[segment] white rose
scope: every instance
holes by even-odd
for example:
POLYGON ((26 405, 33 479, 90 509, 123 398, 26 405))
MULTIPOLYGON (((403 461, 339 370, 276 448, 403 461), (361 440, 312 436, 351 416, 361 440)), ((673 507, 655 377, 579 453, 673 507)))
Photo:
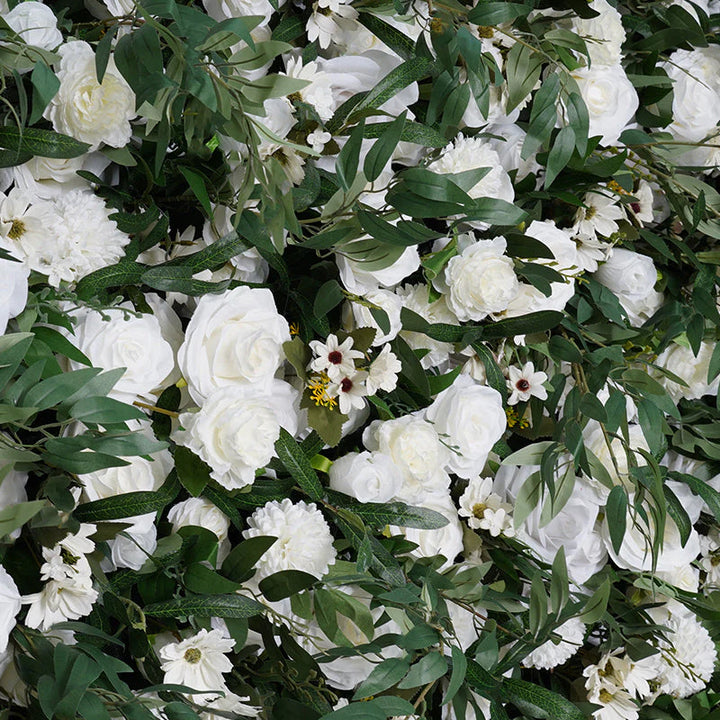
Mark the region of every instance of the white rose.
POLYGON ((716 128, 720 114, 720 47, 711 45, 706 48, 698 48, 691 50, 677 50, 670 55, 668 62, 661 65, 673 82, 673 121, 667 128, 676 138, 693 142, 700 142, 716 128))
POLYGON ((534 151, 528 158, 522 158, 521 153, 526 136, 526 132, 516 124, 504 124, 494 125, 487 128, 486 132, 499 137, 489 138, 490 147, 497 152, 501 165, 507 173, 513 170, 517 170, 516 181, 520 181, 530 174, 537 174, 541 167, 537 161, 534 151))
POLYGON ((227 540, 230 522, 226 515, 207 499, 200 497, 192 497, 171 507, 168 513, 168 521, 173 525, 173 532, 177 532, 180 528, 188 526, 202 527, 214 533, 217 537, 219 542, 222 543, 227 540))
MULTIPOLYGON (((551 564, 560 548, 564 546, 569 579, 577 585, 582 585, 606 564, 607 555, 597 522, 599 502, 593 490, 579 477, 575 482, 573 492, 567 503, 551 521, 543 525, 542 518, 542 501, 538 504, 516 531, 516 537, 530 547, 540 559, 551 564)), ((539 466, 500 466, 495 478, 495 486, 499 492, 504 492, 509 502, 514 504, 521 488, 531 474, 539 470, 539 466)))
POLYGON ((622 132, 634 115, 639 105, 639 98, 620 63, 609 66, 594 65, 590 68, 582 67, 572 71, 571 75, 576 81, 589 112, 589 137, 601 135, 601 144, 606 146, 616 143, 622 132))
POLYGON ((421 417, 414 415, 407 415, 399 418, 385 421, 374 421, 363 433, 363 443, 370 451, 378 451, 389 457, 402 474, 402 485, 393 492, 399 499, 414 504, 422 501, 427 496, 445 492, 449 484, 449 478, 442 468, 448 463, 450 454, 433 426, 421 417))
POLYGON ((121 533, 108 542, 111 554, 103 563, 103 569, 107 572, 120 568, 127 568, 133 570, 139 570, 148 558, 155 550, 157 546, 157 529, 155 525, 155 513, 151 512, 140 516, 134 516, 123 520, 132 524, 121 533))
POLYGON ((720 382, 720 377, 716 377, 711 383, 707 382, 709 364, 715 348, 715 344, 707 341, 702 341, 698 354, 695 356, 692 349, 673 343, 658 356, 656 364, 678 376, 687 383, 687 387, 675 382, 666 376, 657 374, 661 381, 674 400, 679 401, 682 397, 689 400, 701 398, 705 395, 717 395, 720 382))
POLYGON ((379 326, 372 314, 370 308, 356 302, 346 303, 344 310, 345 325, 350 329, 354 327, 369 327, 377 330, 371 346, 379 346, 391 341, 396 337, 401 328, 400 316, 402 305, 401 299, 391 291, 382 289, 377 289, 365 293, 363 299, 385 311, 391 327, 386 334, 379 326), (348 316, 352 313, 352 319, 348 316))
POLYGON ((5 332, 9 319, 18 316, 25 307, 27 301, 29 268, 23 263, 0 258, 0 276, 3 280, 0 284, 0 335, 5 332))
POLYGON ((135 94, 115 66, 114 60, 111 56, 101 85, 97 81, 94 53, 90 45, 83 41, 70 41, 58 49, 61 60, 56 74, 60 82, 60 88, 44 112, 44 117, 51 121, 55 130, 90 144, 94 150, 102 143, 116 147, 124 147, 129 141, 132 134, 130 120, 135 117, 135 94))
POLYGON ((0 564, 0 657, 7 651, 9 636, 16 623, 15 619, 21 608, 21 597, 18 589, 11 575, 0 564))
MULTIPOLYGON (((416 246, 406 248, 398 259, 386 267, 379 270, 365 270, 362 262, 353 260, 341 253, 336 253, 336 260, 342 284, 349 292, 362 295, 379 287, 392 288, 414 272, 420 267, 420 257, 416 246)), ((348 251, 352 250, 352 244, 345 246, 348 251)))
POLYGON ((460 321, 483 320, 490 314, 504 311, 518 293, 519 285, 512 260, 504 254, 507 244, 503 237, 497 237, 491 240, 480 240, 465 248, 460 255, 451 258, 445 269, 445 280, 449 288, 449 293, 446 297, 448 306, 455 314, 460 321))
POLYGON ((363 502, 373 502, 382 503, 390 501, 397 493, 402 483, 402 476, 390 457, 380 452, 365 452, 359 453, 349 453, 337 459, 329 469, 329 475, 330 487, 335 490, 352 496, 363 502))
POLYGON ((574 276, 580 272, 577 247, 567 231, 558 228, 553 220, 534 221, 525 229, 525 234, 540 241, 551 251, 553 258, 537 258, 532 261, 550 267, 567 276, 574 276))
MULTIPOLYGON (((26 502, 28 498, 25 487, 28 479, 28 474, 25 472, 18 471, 13 468, 7 471, 5 467, 0 467, 0 500, 0 511, 7 509, 19 503, 26 502)), ((17 539, 21 533, 21 528, 18 528, 7 536, 13 540, 17 539)))
POLYGON ((637 514, 633 515, 633 501, 631 493, 626 523, 626 528, 621 547, 617 553, 613 550, 607 519, 603 522, 601 530, 607 551, 613 561, 620 567, 637 572, 646 572, 655 571, 673 573, 678 567, 691 564, 700 553, 699 535, 693 527, 686 543, 682 546, 680 533, 673 519, 668 515, 666 519, 661 549, 657 558, 657 566, 653 568, 652 545, 648 538, 654 538, 656 533, 651 513, 645 508, 650 522, 649 528, 637 514))
MULTIPOLYGON (((137 316, 124 313, 122 308, 135 312, 129 303, 116 308, 105 309, 102 313, 84 307, 71 314, 77 319, 73 335, 64 330, 70 339, 88 358, 93 366, 105 370, 125 367, 124 374, 108 394, 112 397, 130 403, 136 400, 138 396, 147 398, 153 391, 161 388, 175 367, 174 350, 164 338, 158 320, 154 315, 144 314, 137 316)), ((71 360, 72 369, 79 369, 84 366, 71 360)))
POLYGON ((100 177, 109 164, 109 159, 99 152, 85 154, 80 157, 67 159, 47 158, 37 156, 23 164, 10 168, 15 185, 25 192, 25 197, 33 196, 42 199, 54 199, 70 190, 88 188, 88 182, 76 173, 81 170, 89 171, 100 177))
MULTIPOLYGON (((262 22, 268 22, 275 10, 275 6, 268 0, 203 0, 203 5, 209 16, 219 22, 228 19, 249 16, 262 16, 266 19, 262 22)), ((284 6, 285 0, 280 0, 275 4, 279 7, 284 6)))
POLYGON ((641 325, 656 312, 662 303, 663 297, 662 293, 655 291, 654 287, 658 277, 656 268, 650 257, 622 248, 614 248, 609 259, 604 262, 594 274, 594 278, 613 292, 618 298, 622 307, 626 310, 630 324, 636 327, 641 325))
POLYGON ((620 62, 622 58, 621 49, 626 37, 620 13, 605 0, 593 0, 589 4, 589 8, 599 13, 596 17, 586 19, 577 17, 573 17, 573 29, 578 35, 585 37, 591 60, 592 65, 614 65, 620 62))
POLYGON ((452 450, 447 467, 449 471, 467 479, 481 474, 493 446, 502 437, 507 425, 507 421, 500 394, 492 388, 478 384, 468 374, 461 374, 456 378, 451 386, 440 393, 426 411, 426 418, 452 450))
POLYGON ((51 8, 41 3, 30 0, 18 4, 8 13, 4 15, 5 22, 29 45, 47 50, 55 50, 63 41, 63 35, 57 27, 57 19, 51 8))
POLYGON ((276 372, 284 360, 283 343, 290 340, 288 323, 277 311, 272 293, 269 289, 243 286, 220 294, 209 294, 202 296, 186 330, 185 341, 179 351, 178 360, 193 399, 200 404, 218 388, 253 384, 258 390, 269 388, 276 372))
POLYGON ((441 554, 446 560, 439 570, 445 569, 451 565, 457 555, 463 551, 463 532, 456 508, 449 494, 447 493, 427 497, 423 502, 422 507, 438 512, 447 518, 449 522, 442 528, 436 529, 398 528, 391 526, 391 530, 394 534, 399 532, 405 535, 406 539, 418 545, 410 554, 416 557, 430 557, 441 554))
POLYGON ((198 412, 181 414, 179 420, 184 429, 175 433, 174 439, 177 443, 187 446, 203 459, 212 469, 211 476, 226 489, 238 489, 252 484, 255 478, 255 471, 266 466, 275 455, 275 444, 283 427, 294 436, 297 430, 297 413, 295 409, 298 393, 292 386, 282 380, 274 380, 269 393, 262 392, 252 386, 233 386, 216 390, 204 403, 198 412))

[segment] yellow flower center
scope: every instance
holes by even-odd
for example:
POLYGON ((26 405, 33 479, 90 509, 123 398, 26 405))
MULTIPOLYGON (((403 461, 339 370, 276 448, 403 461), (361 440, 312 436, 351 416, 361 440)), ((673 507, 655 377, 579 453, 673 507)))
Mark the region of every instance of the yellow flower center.
POLYGON ((201 651, 196 648, 190 648, 184 652, 184 660, 191 664, 197 664, 200 660, 202 656, 201 651))
POLYGON ((483 503, 477 503, 473 505, 472 510, 474 517, 481 520, 484 516, 485 511, 488 507, 483 503))
POLYGON ((614 699, 614 695, 607 690, 606 689, 602 689, 599 694, 599 699, 601 703, 606 704, 610 703, 614 699))
POLYGON ((26 227, 23 221, 15 218, 12 222, 11 228, 8 234, 8 237, 13 240, 19 239, 26 231, 26 227))

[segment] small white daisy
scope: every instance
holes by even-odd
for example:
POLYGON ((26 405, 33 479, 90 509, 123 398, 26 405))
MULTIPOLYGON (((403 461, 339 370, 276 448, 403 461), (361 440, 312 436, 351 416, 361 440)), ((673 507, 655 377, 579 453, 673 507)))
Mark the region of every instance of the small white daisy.
POLYGON ((547 392, 543 384, 548 378, 547 374, 541 371, 535 372, 534 365, 532 362, 527 362, 522 369, 512 366, 508 367, 509 378, 507 382, 508 389, 512 392, 508 400, 508 405, 514 405, 521 401, 526 402, 533 396, 545 401, 547 397, 547 392))
POLYGON ((483 529, 488 531, 494 538, 502 534, 508 537, 514 536, 514 530, 511 505, 502 501, 501 497, 493 491, 493 482, 491 478, 476 477, 470 480, 466 489, 459 501, 460 507, 458 512, 459 516, 468 518, 468 526, 472 529, 483 529))
POLYGON ((616 201, 614 197, 595 192, 588 192, 583 199, 584 207, 578 208, 575 218, 575 223, 573 227, 573 232, 593 236, 598 234, 608 238, 618 230, 617 220, 625 219, 625 211, 616 201))
POLYGON ((369 394, 365 382, 369 374, 364 371, 358 371, 338 379, 330 384, 326 390, 329 396, 338 398, 340 412, 344 414, 348 414, 352 408, 362 409, 365 404, 365 397, 369 394))
POLYGON ((330 334, 325 343, 318 341, 311 341, 309 344, 316 357, 310 364, 310 368, 315 372, 325 372, 333 382, 340 382, 343 378, 352 377, 355 373, 355 359, 363 358, 363 353, 352 349, 353 343, 353 337, 348 337, 340 344, 336 335, 330 334))
POLYGON ((378 355, 371 364, 366 382, 367 391, 368 395, 373 395, 379 390, 383 390, 387 392, 394 390, 397 384, 397 375, 402 370, 402 365, 395 354, 390 349, 390 345, 386 344, 378 355))

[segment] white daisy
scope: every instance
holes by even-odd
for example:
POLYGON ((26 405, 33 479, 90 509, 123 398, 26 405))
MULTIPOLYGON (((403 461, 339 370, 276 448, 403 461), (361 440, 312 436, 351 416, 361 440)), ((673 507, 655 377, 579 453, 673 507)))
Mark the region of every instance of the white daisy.
POLYGON ((475 529, 486 529, 494 538, 502 534, 508 537, 514 536, 514 531, 511 505, 502 501, 501 497, 493 491, 493 482, 491 478, 476 477, 470 480, 468 485, 459 502, 460 506, 458 513, 461 517, 468 517, 468 527, 475 529))
POLYGON ((308 344, 317 357, 310 363, 310 368, 315 372, 325 372, 332 381, 339 382, 344 378, 353 376, 355 372, 355 359, 363 358, 363 353, 352 348, 354 342, 352 337, 347 338, 340 344, 336 335, 330 334, 325 343, 318 341, 312 341, 308 344))
POLYGON ((614 197, 596 192, 588 192, 583 199, 584 206, 579 208, 576 213, 573 231, 580 234, 592 236, 599 234, 605 237, 609 237, 618 230, 617 220, 625 219, 625 211, 616 201, 614 197))
POLYGON ((394 390, 397 384, 397 375, 402 370, 402 365, 395 354, 390 349, 390 345, 386 344, 378 355, 370 365, 366 382, 366 387, 368 395, 373 395, 379 390, 383 390, 387 392, 394 390))
POLYGON ((547 373, 540 371, 536 372, 532 362, 527 362, 522 369, 512 366, 508 367, 509 378, 506 382, 511 395, 508 399, 508 405, 513 405, 519 402, 527 402, 532 395, 544 401, 547 397, 547 392, 543 384, 548 378, 547 373))
POLYGON ((165 672, 164 683, 182 685, 201 691, 223 690, 226 685, 222 674, 232 670, 232 662, 225 656, 234 647, 234 640, 224 638, 220 630, 210 630, 202 629, 195 635, 180 642, 166 644, 160 649, 161 669, 165 672))
POLYGON ((368 390, 365 382, 368 377, 368 373, 364 371, 357 371, 347 376, 339 378, 328 386, 327 391, 329 396, 338 398, 340 412, 344 414, 348 414, 352 408, 362 409, 365 405, 365 398, 368 394, 368 390))

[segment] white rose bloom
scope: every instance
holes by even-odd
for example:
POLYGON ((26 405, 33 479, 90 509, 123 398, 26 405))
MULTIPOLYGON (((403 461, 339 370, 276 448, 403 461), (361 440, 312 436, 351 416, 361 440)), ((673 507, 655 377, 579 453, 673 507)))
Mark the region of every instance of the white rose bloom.
MULTIPOLYGON (((362 262, 353 260, 340 252, 335 254, 336 261, 343 286, 351 293, 363 295, 379 287, 392 288, 414 272, 420 267, 420 257, 416 245, 405 249, 398 259, 386 267, 379 270, 364 270, 362 262)), ((352 250, 352 243, 345 246, 346 250, 352 250)))
MULTIPOLYGON (((173 348, 164 340, 158 320, 154 315, 143 314, 138 317, 124 314, 122 307, 132 310, 132 305, 124 304, 117 308, 110 308, 100 312, 86 308, 81 308, 71 314, 77 319, 73 334, 61 330, 88 358, 93 366, 105 370, 125 367, 125 373, 107 395, 125 402, 131 403, 139 397, 148 398, 153 391, 161 388, 175 366, 173 348), (104 314, 109 320, 103 320, 104 314)), ((71 368, 75 370, 85 366, 71 360, 71 368)))
POLYGON ((547 641, 527 655, 522 661, 523 667, 531 667, 548 670, 563 664, 579 651, 583 643, 585 631, 585 625, 577 618, 572 618, 559 626, 555 631, 562 639, 557 645, 552 639, 547 641))
POLYGON ((76 173, 80 170, 87 170, 100 177, 109 164, 110 160, 99 152, 85 154, 80 157, 67 159, 45 158, 36 156, 27 162, 9 169, 14 183, 24 194, 25 199, 31 196, 43 200, 54 199, 70 190, 79 189, 88 189, 88 182, 76 173))
POLYGON ((180 528, 189 526, 202 527, 214 533, 217 537, 219 542, 223 543, 227 540, 230 523, 228 517, 211 502, 203 497, 193 497, 172 506, 168 513, 168 521, 172 524, 175 534, 180 528))
MULTIPOLYGON (((542 503, 536 506, 516 531, 516 537, 527 545, 543 562, 552 563, 561 546, 565 549, 568 574, 571 581, 579 587, 607 563, 607 553, 596 522, 599 510, 599 499, 582 478, 578 478, 571 496, 566 504, 548 524, 542 524, 542 503)), ((499 492, 504 491, 509 501, 514 503, 523 484, 533 472, 539 471, 539 466, 525 466, 519 467, 502 465, 495 476, 495 486, 499 492)))
POLYGON ((709 364, 716 344, 703 340, 698 353, 696 357, 692 349, 673 343, 657 357, 656 364, 678 376, 687 383, 687 387, 680 384, 663 375, 658 373, 658 377, 672 397, 676 402, 683 398, 690 400, 701 398, 705 395, 717 395, 720 382, 720 377, 715 377, 711 383, 707 382, 709 364))
MULTIPOLYGON (((17 504, 28 500, 27 493, 25 488, 28 478, 28 473, 19 471, 12 468, 6 472, 6 467, 0 466, 0 507, 0 511, 7 509, 17 504)), ((7 536, 14 541, 20 536, 22 528, 18 528, 7 536)))
POLYGON ((47 50, 53 50, 59 46, 63 40, 62 34, 57 26, 57 19, 51 8, 41 3, 30 0, 17 5, 3 17, 6 23, 29 45, 47 50))
POLYGON ((505 255, 506 243, 504 237, 497 237, 491 240, 479 240, 465 248, 460 255, 451 258, 445 269, 445 280, 449 288, 449 293, 446 298, 449 309, 462 321, 485 319, 488 315, 504 311, 517 294, 519 289, 519 283, 514 271, 513 261, 505 255))
POLYGON ((493 446, 504 434, 507 424, 501 396, 497 391, 487 386, 477 384, 469 375, 461 374, 456 378, 451 386, 440 393, 426 410, 425 417, 450 447, 451 451, 447 469, 463 478, 469 479, 474 476, 481 474, 493 446))
MULTIPOLYGON (((454 324, 457 320, 454 314, 448 307, 445 294, 433 302, 429 303, 429 291, 426 285, 406 285, 395 290, 401 299, 404 306, 422 317, 430 323, 445 323, 454 324)), ((426 369, 443 365, 447 362, 450 354, 454 348, 452 344, 435 340, 422 333, 401 330, 400 335, 410 346, 414 350, 429 350, 421 359, 421 365, 426 369)))
POLYGON ((21 608, 21 596, 17 587, 11 575, 0 564, 0 657, 5 653, 8 647, 9 636, 16 623, 15 619, 21 608))
POLYGON ((272 501, 255 511, 248 520, 249 529, 243 531, 243 537, 272 536, 279 538, 260 559, 256 565, 257 571, 252 582, 257 582, 276 572, 292 569, 300 570, 321 579, 328 571, 329 566, 335 563, 336 554, 330 529, 322 514, 313 503, 308 504, 303 501, 293 503, 287 498, 281 502, 272 501))
POLYGON ((657 566, 653 568, 652 546, 647 537, 653 538, 656 532, 651 513, 648 512, 650 523, 649 528, 639 515, 633 515, 632 506, 632 493, 630 493, 630 501, 627 514, 626 529, 619 552, 614 550, 611 542, 607 519, 602 524, 601 533, 611 559, 620 567, 637 572, 649 572, 653 570, 672 573, 678 567, 692 563, 700 553, 700 543, 697 531, 693 528, 684 547, 681 542, 680 532, 671 517, 667 515, 661 550, 657 558, 657 566))
POLYGON ((521 155, 522 149, 526 136, 526 132, 516 124, 503 123, 496 125, 491 125, 485 131, 500 138, 488 138, 490 147, 497 152, 503 169, 508 173, 513 170, 517 170, 516 180, 520 181, 530 174, 537 174, 541 167, 536 159, 536 153, 532 153, 528 158, 523 159, 521 155))
POLYGON ((622 248, 614 248, 611 255, 594 274, 594 278, 614 293, 627 313, 630 324, 636 327, 640 326, 658 310, 663 300, 663 294, 653 289, 658 277, 654 263, 650 257, 622 248))
MULTIPOLYGON (((267 22, 275 11, 274 5, 268 0, 203 0, 202 4, 210 17, 219 22, 229 19, 243 17, 252 15, 265 17, 264 23, 267 22)), ((285 4, 285 0, 280 0, 276 3, 280 8, 285 4)))
POLYGON ((525 229, 525 234, 540 241, 551 251, 553 258, 536 258, 533 262, 548 266, 567 276, 576 276, 580 271, 577 248, 568 231, 557 228, 554 221, 550 220, 534 221, 525 229))
POLYGON ((418 545, 410 554, 416 557, 431 557, 437 555, 443 556, 447 561, 441 566, 440 571, 449 567, 453 562, 455 558, 463 549, 463 530, 454 504, 448 492, 436 495, 429 496, 423 500, 422 507, 433 510, 445 516, 449 522, 442 528, 437 529, 397 528, 391 525, 391 532, 404 534, 406 539, 418 545))
POLYGON ((329 469, 329 475, 330 487, 334 490, 348 494, 363 502, 373 502, 380 503, 389 502, 397 493, 402 483, 402 475, 390 457, 380 452, 371 452, 365 451, 361 453, 349 453, 337 459, 329 469))
POLYGON ((351 323, 347 312, 343 312, 347 322, 348 329, 352 329, 351 324, 355 327, 370 327, 376 330, 376 334, 371 346, 379 346, 391 341, 396 337, 401 328, 400 314, 402 306, 402 300, 391 291, 383 289, 375 289, 364 294, 364 300, 384 310, 390 323, 390 330, 386 333, 381 329, 372 314, 369 307, 356 302, 347 302, 345 308, 351 312, 353 322, 351 323))
POLYGON ((638 96, 620 63, 610 66, 594 65, 590 68, 582 67, 572 71, 571 75, 577 83, 589 114, 589 137, 601 135, 601 145, 607 146, 616 143, 622 132, 634 116, 639 104, 638 96))
POLYGON ((363 433, 363 442, 369 451, 378 451, 389 457, 402 474, 402 486, 394 492, 399 499, 412 504, 420 503, 428 496, 446 492, 449 484, 449 478, 442 468, 449 462, 450 453, 433 426, 420 417, 413 414, 390 420, 373 422, 363 433))
POLYGON ((677 139, 697 143, 716 131, 720 115, 720 47, 712 44, 705 48, 696 48, 692 50, 677 50, 670 55, 667 63, 660 64, 673 82, 673 120, 667 129, 677 139))
POLYGON ((620 13, 605 0, 592 0, 588 5, 590 9, 596 11, 600 15, 588 19, 577 17, 573 17, 573 31, 586 39, 592 65, 603 65, 608 66, 618 64, 622 58, 621 49, 626 37, 620 13))
POLYGON ((89 44, 83 41, 76 40, 68 42, 59 48, 58 52, 61 58, 56 74, 60 82, 60 88, 44 112, 44 117, 51 121, 56 131, 89 143, 94 150, 102 143, 116 147, 124 147, 130 140, 132 133, 130 122, 136 115, 134 93, 116 67, 112 55, 109 60, 102 84, 98 84, 95 66, 95 53, 89 44))
POLYGON ((127 568, 138 571, 155 550, 157 543, 157 529, 155 525, 155 513, 151 512, 143 515, 126 518, 122 522, 131 523, 130 527, 124 529, 122 533, 108 541, 111 554, 103 563, 103 570, 108 572, 118 568, 127 568))
POLYGON ((225 690, 225 684, 223 674, 231 671, 233 666, 225 654, 232 650, 235 640, 223 638, 220 630, 211 630, 201 629, 197 634, 182 641, 168 643, 161 647, 158 653, 164 674, 164 682, 170 684, 180 684, 202 691, 225 690))
POLYGON ((215 389, 252 384, 260 391, 269 389, 275 374, 284 360, 283 343, 290 340, 288 323, 277 311, 272 293, 269 289, 243 286, 220 294, 209 294, 202 296, 186 330, 186 338, 178 354, 178 361, 193 399, 200 405, 215 389))
POLYGON ((0 258, 0 276, 4 281, 0 285, 0 335, 5 332, 9 319, 18 316, 25 307, 27 300, 29 269, 22 263, 0 258))
POLYGON ((298 393, 292 386, 282 380, 274 380, 268 392, 259 391, 252 386, 237 386, 218 389, 207 398, 198 412, 181 414, 179 420, 184 429, 173 434, 176 442, 189 448, 198 455, 212 468, 211 477, 228 490, 234 490, 252 484, 255 478, 255 471, 266 466, 275 455, 275 443, 279 437, 282 426, 293 436, 297 431, 297 412, 295 408, 298 393))

